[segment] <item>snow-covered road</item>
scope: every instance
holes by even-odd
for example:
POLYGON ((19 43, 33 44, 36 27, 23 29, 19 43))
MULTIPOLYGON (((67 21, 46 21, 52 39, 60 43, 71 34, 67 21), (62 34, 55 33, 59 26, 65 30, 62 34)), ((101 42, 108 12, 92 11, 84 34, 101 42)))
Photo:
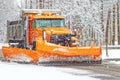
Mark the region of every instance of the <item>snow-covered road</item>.
POLYGON ((68 68, 64 68, 52 67, 48 67, 33 65, 20 64, 0 62, 0 79, 3 80, 83 80, 81 79, 86 80, 98 80, 100 79, 96 79, 91 76, 95 76, 95 74, 87 71, 81 70, 72 69, 68 68), (77 75, 78 74, 80 75, 77 75))

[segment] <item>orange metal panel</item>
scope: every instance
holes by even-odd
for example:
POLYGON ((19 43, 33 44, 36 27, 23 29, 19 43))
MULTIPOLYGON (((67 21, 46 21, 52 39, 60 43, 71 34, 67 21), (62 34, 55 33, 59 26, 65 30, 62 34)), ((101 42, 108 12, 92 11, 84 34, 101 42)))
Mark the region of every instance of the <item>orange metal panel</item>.
MULTIPOLYGON (((66 56, 66 58, 69 57, 69 58, 72 57, 78 57, 82 56, 86 57, 89 56, 93 56, 93 59, 91 60, 96 60, 98 58, 102 55, 101 47, 92 47, 94 46, 90 47, 80 47, 82 48, 78 47, 66 47, 58 45, 52 44, 42 40, 43 39, 39 39, 36 44, 37 46, 37 47, 36 51, 32 50, 22 49, 19 48, 5 47, 2 48, 3 54, 6 60, 13 60, 13 58, 17 59, 18 59, 18 56, 24 55, 25 56, 28 58, 30 58, 32 62, 36 62, 40 61, 39 59, 40 57, 44 58, 48 58, 52 56, 56 56, 65 58, 66 56), (17 56, 17 58, 15 57, 17 56)), ((21 57, 20 59, 22 59, 21 57)))

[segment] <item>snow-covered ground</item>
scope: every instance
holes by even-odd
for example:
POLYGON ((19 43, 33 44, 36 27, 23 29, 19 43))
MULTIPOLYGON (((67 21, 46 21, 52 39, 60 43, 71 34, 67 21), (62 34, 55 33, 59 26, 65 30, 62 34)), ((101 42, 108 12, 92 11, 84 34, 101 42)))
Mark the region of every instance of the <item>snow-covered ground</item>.
POLYGON ((81 79, 86 80, 98 80, 100 79, 96 79, 90 76, 94 76, 96 74, 91 74, 90 72, 82 70, 79 70, 67 68, 63 68, 49 67, 40 66, 34 65, 20 64, 10 63, 0 62, 0 79, 5 80, 83 80, 81 79), (79 75, 74 75, 74 73, 81 74, 78 76, 79 75))
POLYGON ((102 53, 102 59, 119 59, 119 60, 114 61, 116 60, 110 61, 109 60, 110 63, 119 64, 120 65, 120 49, 109 49, 108 52, 108 56, 106 56, 106 50, 102 50, 103 55, 102 53))
POLYGON ((106 59, 115 58, 120 58, 120 49, 111 49, 109 50, 108 51, 108 56, 106 56, 106 50, 102 50, 102 59, 106 59))

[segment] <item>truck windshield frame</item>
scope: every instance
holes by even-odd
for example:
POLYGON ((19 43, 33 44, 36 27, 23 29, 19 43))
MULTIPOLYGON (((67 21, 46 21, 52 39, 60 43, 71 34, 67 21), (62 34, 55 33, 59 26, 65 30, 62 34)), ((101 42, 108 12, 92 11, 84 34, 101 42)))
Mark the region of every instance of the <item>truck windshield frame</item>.
POLYGON ((64 28, 65 27, 65 23, 64 19, 39 19, 35 20, 35 26, 36 28, 49 27, 60 27, 64 28))

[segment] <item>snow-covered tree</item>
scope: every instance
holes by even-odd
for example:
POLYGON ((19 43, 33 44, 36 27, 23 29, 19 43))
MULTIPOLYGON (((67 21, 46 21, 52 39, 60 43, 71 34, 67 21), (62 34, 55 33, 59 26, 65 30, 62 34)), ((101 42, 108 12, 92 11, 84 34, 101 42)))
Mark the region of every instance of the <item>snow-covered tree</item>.
POLYGON ((57 0, 54 2, 53 9, 60 8, 63 14, 64 15, 65 15, 67 21, 70 21, 70 27, 72 31, 74 27, 74 29, 76 28, 78 32, 78 34, 79 42, 86 46, 91 44, 91 41, 95 41, 93 42, 97 44, 102 42, 104 37, 104 33, 102 32, 101 17, 100 13, 101 11, 101 0, 96 0, 98 1, 92 0, 57 0))
POLYGON ((0 32, 1 30, 2 34, 0 34, 0 42, 5 42, 7 37, 6 35, 7 33, 6 34, 7 30, 7 27, 6 29, 7 24, 7 20, 14 21, 14 20, 18 20, 20 17, 20 11, 19 13, 21 4, 19 1, 21 0, 11 0, 13 1, 9 0, 0 0, 0 32))

